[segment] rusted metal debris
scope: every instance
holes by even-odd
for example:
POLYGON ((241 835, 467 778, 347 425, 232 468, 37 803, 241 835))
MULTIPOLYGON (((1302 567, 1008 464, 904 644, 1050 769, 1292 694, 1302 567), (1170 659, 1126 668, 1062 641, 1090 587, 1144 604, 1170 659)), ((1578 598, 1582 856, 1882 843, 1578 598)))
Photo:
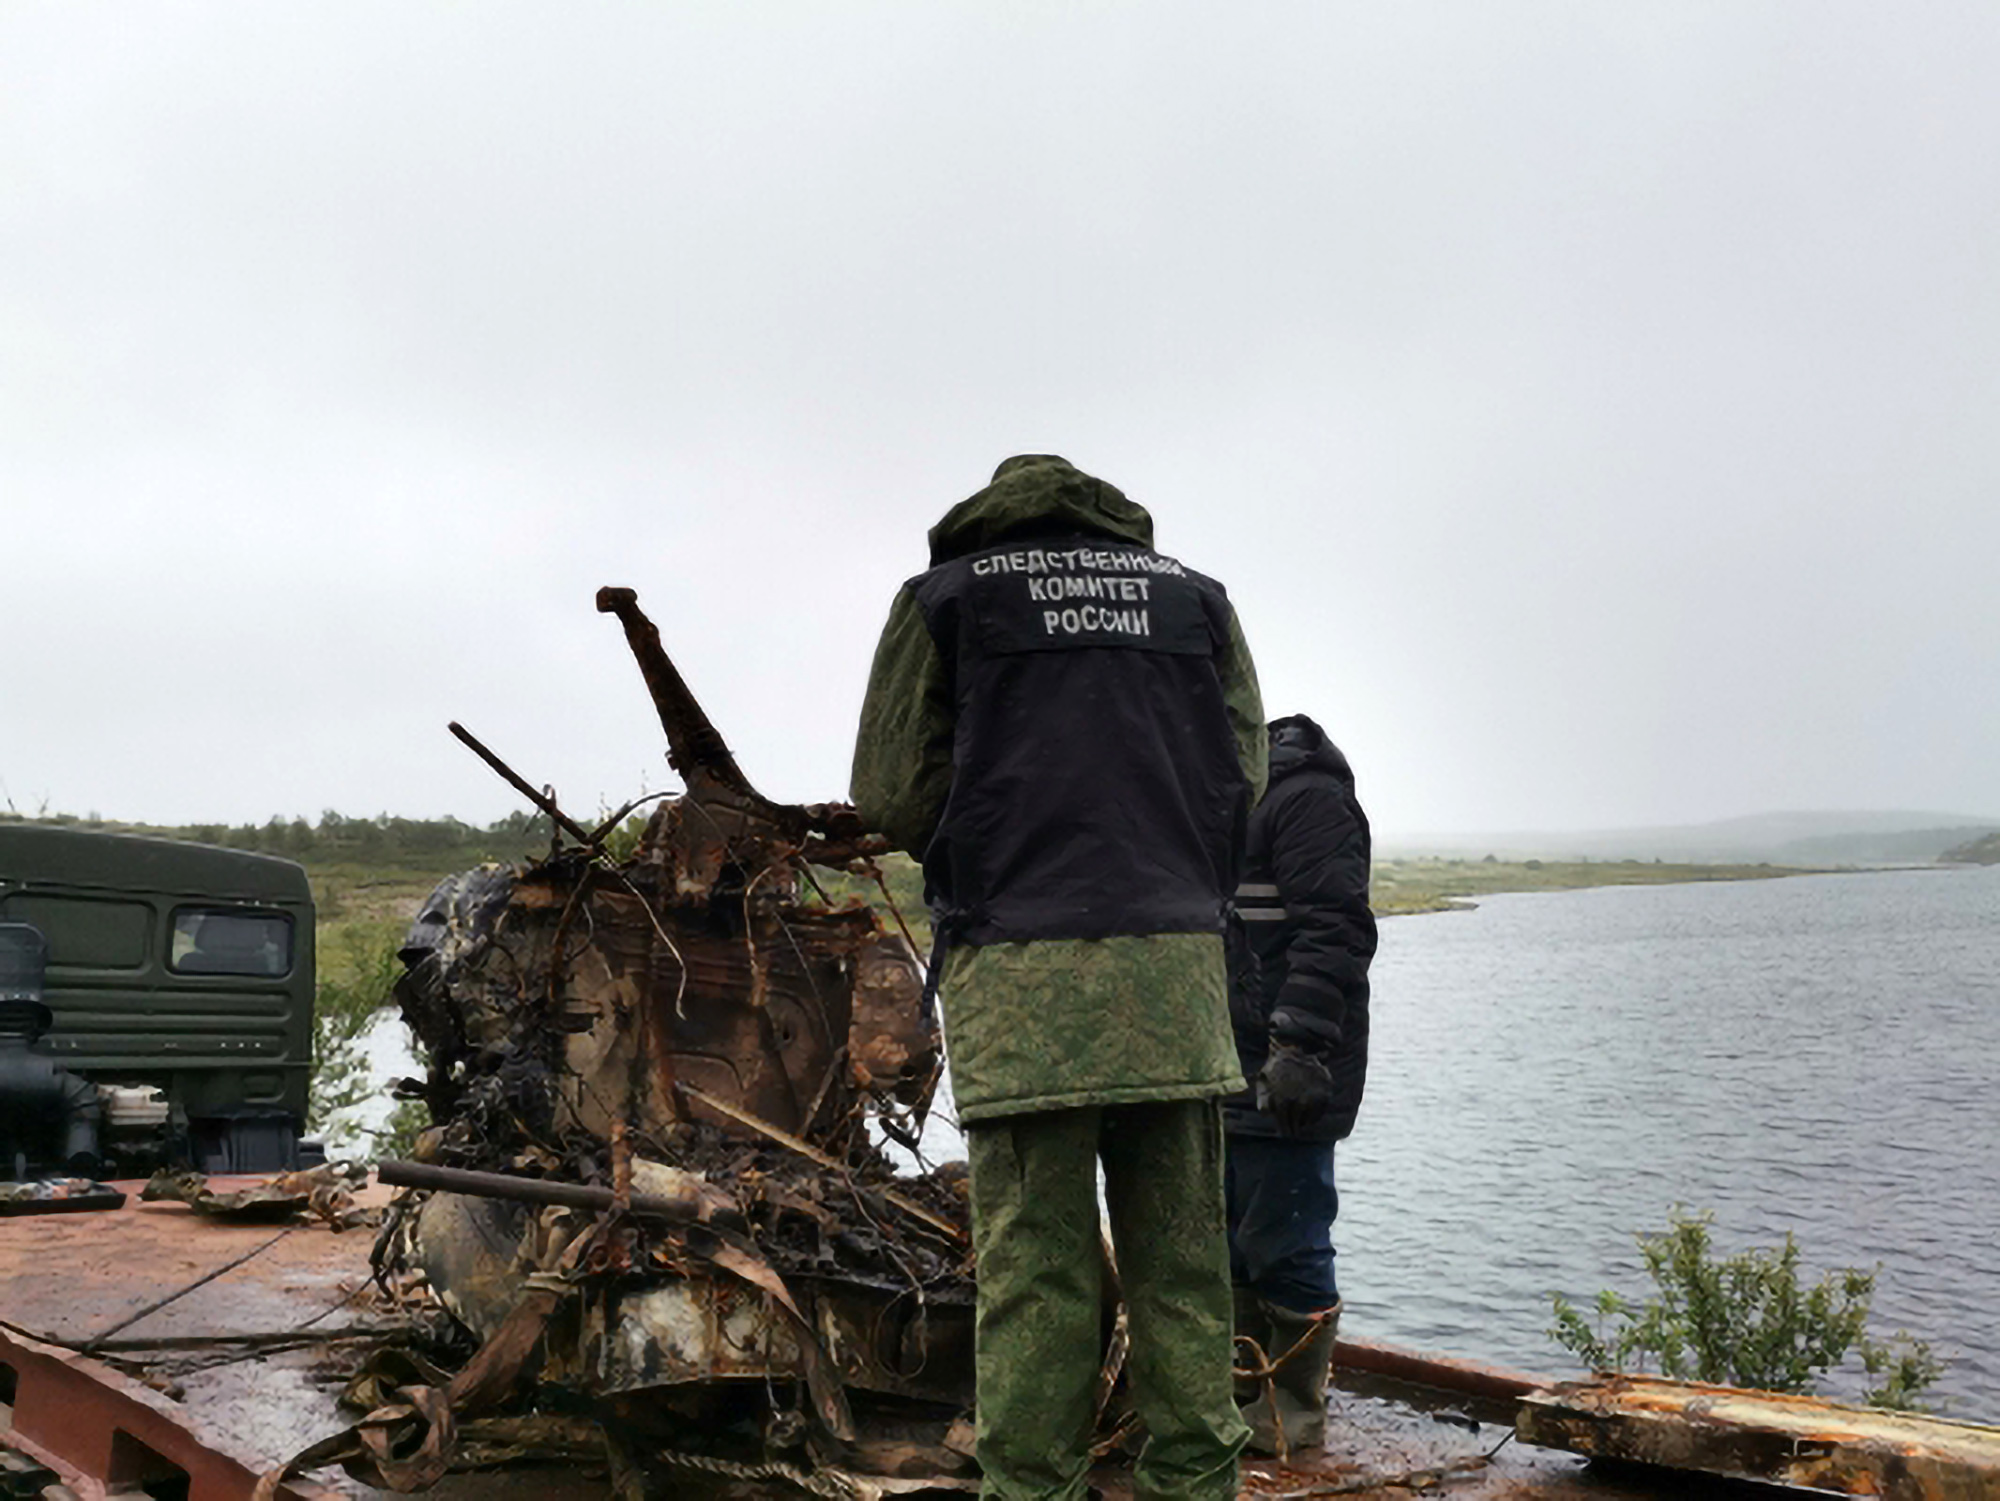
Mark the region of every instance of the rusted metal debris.
POLYGON ((1479 1408, 1491 1421, 1511 1423, 1519 1399, 1556 1383, 1550 1378, 1454 1357, 1449 1357, 1366 1340, 1338 1340, 1334 1349, 1334 1366, 1343 1371, 1362 1373, 1452 1394, 1479 1408))
POLYGON ((334 1163, 271 1175, 241 1187, 216 1189, 202 1173, 164 1168, 156 1172, 139 1194, 143 1202, 181 1202, 207 1217, 240 1223, 282 1223, 303 1216, 321 1220, 337 1231, 377 1223, 375 1212, 355 1207, 354 1193, 368 1182, 367 1168, 354 1163, 334 1163))
POLYGON ((109 1185, 87 1178, 53 1177, 21 1182, 0 1183, 0 1216, 99 1211, 117 1209, 124 1205, 127 1196, 109 1185))
POLYGON ((1524 1442, 1596 1456, 1896 1501, 1992 1501, 2000 1496, 2000 1429, 1923 1416, 1845 1405, 1810 1396, 1753 1391, 1633 1375, 1604 1375, 1588 1381, 1566 1383, 1524 1398, 1515 1424, 1524 1442))
POLYGON ((433 1117, 409 1165, 392 1165, 384 1179, 424 1184, 395 1205, 375 1255, 383 1275, 420 1274, 480 1350, 459 1373, 409 1371, 360 1395, 377 1408, 354 1429, 300 1456, 305 1465, 338 1459, 367 1482, 404 1490, 428 1485, 454 1462, 455 1433, 543 1408, 588 1411, 605 1429, 622 1495, 670 1494, 691 1469, 763 1468, 768 1477, 829 1475, 834 1488, 963 1474, 968 1461, 943 1441, 971 1396, 971 1280, 963 1166, 900 1177, 876 1145, 878 1130, 916 1140, 942 1065, 917 953, 861 900, 828 901, 811 866, 865 876, 884 847, 843 805, 777 805, 757 792, 679 675, 630 590, 603 589, 597 607, 619 619, 656 707, 685 793, 660 803, 628 859, 606 852, 616 817, 590 830, 468 733, 453 730, 549 816, 560 833, 547 859, 451 877, 428 898, 405 944, 398 1001, 428 1057, 426 1078, 411 1082, 433 1117))

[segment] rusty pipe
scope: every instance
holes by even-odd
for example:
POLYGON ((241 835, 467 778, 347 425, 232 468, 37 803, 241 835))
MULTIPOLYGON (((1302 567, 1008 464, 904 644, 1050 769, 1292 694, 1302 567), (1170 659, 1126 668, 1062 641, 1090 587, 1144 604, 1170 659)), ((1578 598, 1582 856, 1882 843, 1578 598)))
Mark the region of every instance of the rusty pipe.
POLYGON ((596 593, 597 611, 615 615, 622 625, 668 739, 668 762, 691 788, 700 776, 752 798, 759 797, 737 764, 730 750, 664 650, 657 627, 638 607, 636 590, 606 585, 596 593))
MULTIPOLYGON (((450 1168, 392 1159, 377 1164, 377 1181, 390 1186, 427 1189, 470 1196, 601 1211, 614 1207, 614 1191, 603 1187, 495 1173, 450 1168)), ((697 1194, 673 1198, 635 1193, 629 1198, 629 1212, 639 1217, 686 1225, 703 1224, 708 1216, 697 1194)))

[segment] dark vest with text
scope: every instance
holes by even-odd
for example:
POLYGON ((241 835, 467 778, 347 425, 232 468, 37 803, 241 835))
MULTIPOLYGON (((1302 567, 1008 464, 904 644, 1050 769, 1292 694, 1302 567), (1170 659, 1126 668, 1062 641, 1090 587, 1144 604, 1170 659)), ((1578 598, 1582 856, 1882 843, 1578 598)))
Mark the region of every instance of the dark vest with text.
POLYGON ((909 585, 941 656, 955 709, 952 787, 924 863, 930 905, 954 940, 973 944, 1179 932, 1221 932, 1225 897, 1235 889, 1249 796, 1228 718, 1218 662, 1229 641, 1230 607, 1221 585, 1156 552, 1101 537, 1004 545, 945 562, 909 585))

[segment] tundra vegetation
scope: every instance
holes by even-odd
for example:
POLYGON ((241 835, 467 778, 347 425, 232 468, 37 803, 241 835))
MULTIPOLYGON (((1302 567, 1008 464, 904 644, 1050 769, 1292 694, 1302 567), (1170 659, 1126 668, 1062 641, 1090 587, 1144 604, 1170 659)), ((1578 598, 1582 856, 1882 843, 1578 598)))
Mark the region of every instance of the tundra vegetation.
POLYGON ((1502 860, 1490 854, 1481 859, 1377 857, 1372 869, 1371 904, 1378 915, 1398 915, 1449 910, 1473 905, 1467 899, 1489 894, 1580 889, 1616 885, 1649 885, 1766 879, 1810 873, 1804 869, 1764 864, 1703 865, 1634 860, 1502 860))
POLYGON ((1946 851, 1939 858, 1941 863, 1991 865, 2000 863, 2000 831, 1994 831, 1946 851))
POLYGON ((1851 1268, 1829 1270, 1808 1287, 1802 1279, 1799 1249, 1789 1232, 1780 1247, 1753 1247, 1725 1256, 1712 1246, 1712 1213, 1691 1214, 1676 1205, 1665 1231, 1635 1236, 1655 1295, 1638 1302, 1607 1288, 1596 1296, 1590 1315, 1561 1294, 1550 1294, 1555 1320, 1548 1335, 1595 1371, 1645 1371, 1651 1363, 1670 1378, 1781 1392, 1813 1392, 1817 1380, 1853 1354, 1868 1378, 1863 1397, 1871 1406, 1923 1412, 1923 1394, 1942 1375, 1944 1364, 1928 1343, 1902 1332, 1884 1341, 1866 1332, 1878 1272, 1851 1268))

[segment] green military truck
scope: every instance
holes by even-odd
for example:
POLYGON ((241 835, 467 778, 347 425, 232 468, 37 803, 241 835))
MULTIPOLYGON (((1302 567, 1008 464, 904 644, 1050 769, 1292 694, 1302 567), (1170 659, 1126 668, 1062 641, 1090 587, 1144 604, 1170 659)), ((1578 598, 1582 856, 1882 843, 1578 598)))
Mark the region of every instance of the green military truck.
POLYGON ((314 994, 314 906, 305 872, 294 862, 266 855, 66 826, 0 822, 0 925, 28 925, 41 934, 47 955, 42 987, 46 1029, 32 1045, 56 1069, 95 1086, 106 1165, 180 1158, 207 1172, 264 1172, 297 1166, 310 1069, 314 994))

